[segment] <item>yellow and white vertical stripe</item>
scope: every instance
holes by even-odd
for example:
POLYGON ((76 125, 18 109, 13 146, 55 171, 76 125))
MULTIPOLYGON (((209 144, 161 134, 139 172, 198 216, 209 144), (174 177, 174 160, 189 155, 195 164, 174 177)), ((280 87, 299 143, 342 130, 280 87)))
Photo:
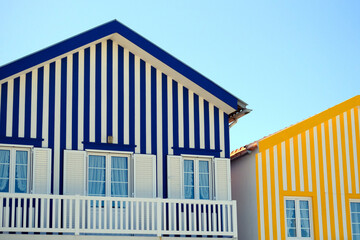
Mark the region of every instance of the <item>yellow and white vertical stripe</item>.
POLYGON ((359 182, 359 176, 360 164, 358 160, 360 153, 360 96, 356 96, 315 116, 260 141, 259 146, 259 152, 256 157, 258 216, 258 229, 259 239, 286 239, 284 198, 289 196, 308 197, 312 198, 313 213, 312 226, 314 235, 312 239, 351 239, 350 199, 360 199, 359 182))

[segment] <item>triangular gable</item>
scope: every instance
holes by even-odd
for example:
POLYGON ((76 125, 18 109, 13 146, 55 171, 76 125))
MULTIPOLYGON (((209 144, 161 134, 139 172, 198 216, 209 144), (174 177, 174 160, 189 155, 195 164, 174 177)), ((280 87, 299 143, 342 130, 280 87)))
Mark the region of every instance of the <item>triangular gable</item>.
POLYGON ((215 105, 219 107, 228 114, 239 109, 245 108, 247 104, 234 96, 210 80, 166 52, 141 36, 119 22, 115 20, 85 32, 47 48, 8 64, 0 67, 0 81, 18 74, 23 71, 28 70, 33 67, 87 45, 97 42, 102 39, 111 39, 138 55, 145 60, 150 62, 164 72, 174 78, 186 87, 207 99, 215 105))

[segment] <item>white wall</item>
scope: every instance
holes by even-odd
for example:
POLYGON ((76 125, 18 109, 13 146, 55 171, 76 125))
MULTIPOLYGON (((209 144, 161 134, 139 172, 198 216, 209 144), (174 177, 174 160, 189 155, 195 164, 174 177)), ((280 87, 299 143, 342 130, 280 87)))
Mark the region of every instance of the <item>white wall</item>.
POLYGON ((253 240, 258 239, 257 205, 256 184, 256 162, 255 157, 258 152, 258 148, 251 153, 235 160, 231 160, 232 198, 237 201, 237 208, 238 230, 238 240, 253 240))

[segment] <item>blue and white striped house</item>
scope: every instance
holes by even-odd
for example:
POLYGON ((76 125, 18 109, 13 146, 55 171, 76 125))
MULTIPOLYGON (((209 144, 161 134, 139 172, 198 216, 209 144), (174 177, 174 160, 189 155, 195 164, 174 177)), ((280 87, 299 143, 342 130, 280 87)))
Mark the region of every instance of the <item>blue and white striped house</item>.
POLYGON ((1 67, 0 69, 0 232, 12 238, 31 239, 44 235, 64 233, 62 238, 95 234, 109 234, 108 238, 128 239, 132 236, 145 236, 149 239, 170 236, 186 237, 237 236, 236 213, 235 204, 231 200, 229 146, 229 124, 235 124, 238 118, 249 112, 245 103, 122 24, 115 20, 1 67), (23 234, 8 234, 16 231, 23 234), (30 234, 39 231, 40 235, 30 234))

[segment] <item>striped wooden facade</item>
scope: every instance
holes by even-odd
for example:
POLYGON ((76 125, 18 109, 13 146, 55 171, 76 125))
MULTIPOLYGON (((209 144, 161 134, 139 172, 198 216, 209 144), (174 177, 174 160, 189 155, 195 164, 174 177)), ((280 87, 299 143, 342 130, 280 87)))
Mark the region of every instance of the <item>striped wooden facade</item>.
MULTIPOLYGON (((40 63, 25 69, 11 66, 0 69, 0 144, 23 144, 52 149, 51 194, 63 194, 64 150, 79 150, 92 149, 113 150, 156 155, 157 163, 157 185, 159 197, 167 197, 167 155, 193 154, 225 158, 229 158, 229 133, 228 114, 237 110, 237 99, 229 94, 223 94, 225 108, 217 103, 222 102, 216 94, 207 92, 206 88, 221 93, 224 89, 214 88, 215 84, 203 80, 185 65, 178 65, 196 77, 194 83, 170 67, 177 62, 142 38, 133 33, 116 21, 98 28, 100 38, 54 57, 41 61, 42 55, 32 60, 40 63), (117 28, 139 42, 134 43, 116 33, 102 37, 108 29, 117 28), (155 53, 170 59, 168 64, 160 61, 146 51, 146 46, 155 53), (205 83, 199 88, 196 82, 201 80, 205 83), (145 47, 141 50, 140 39, 145 47), (187 79, 185 82, 178 78, 187 79)), ((91 33, 84 33, 83 39, 92 39, 91 33)), ((22 59, 16 64, 25 66, 29 63, 22 59)), ((59 43, 58 52, 66 48, 59 43)), ((51 46, 46 52, 49 57, 52 53, 51 46)), ((83 40, 75 37, 74 44, 83 40)))
POLYGON ((304 121, 279 132, 271 136, 259 141, 259 152, 256 156, 256 163, 258 226, 258 239, 286 239, 284 197, 310 197, 313 211, 312 210, 313 239, 351 239, 350 199, 360 199, 360 183, 359 178, 360 164, 359 160, 360 154, 360 96, 357 96, 304 121))

